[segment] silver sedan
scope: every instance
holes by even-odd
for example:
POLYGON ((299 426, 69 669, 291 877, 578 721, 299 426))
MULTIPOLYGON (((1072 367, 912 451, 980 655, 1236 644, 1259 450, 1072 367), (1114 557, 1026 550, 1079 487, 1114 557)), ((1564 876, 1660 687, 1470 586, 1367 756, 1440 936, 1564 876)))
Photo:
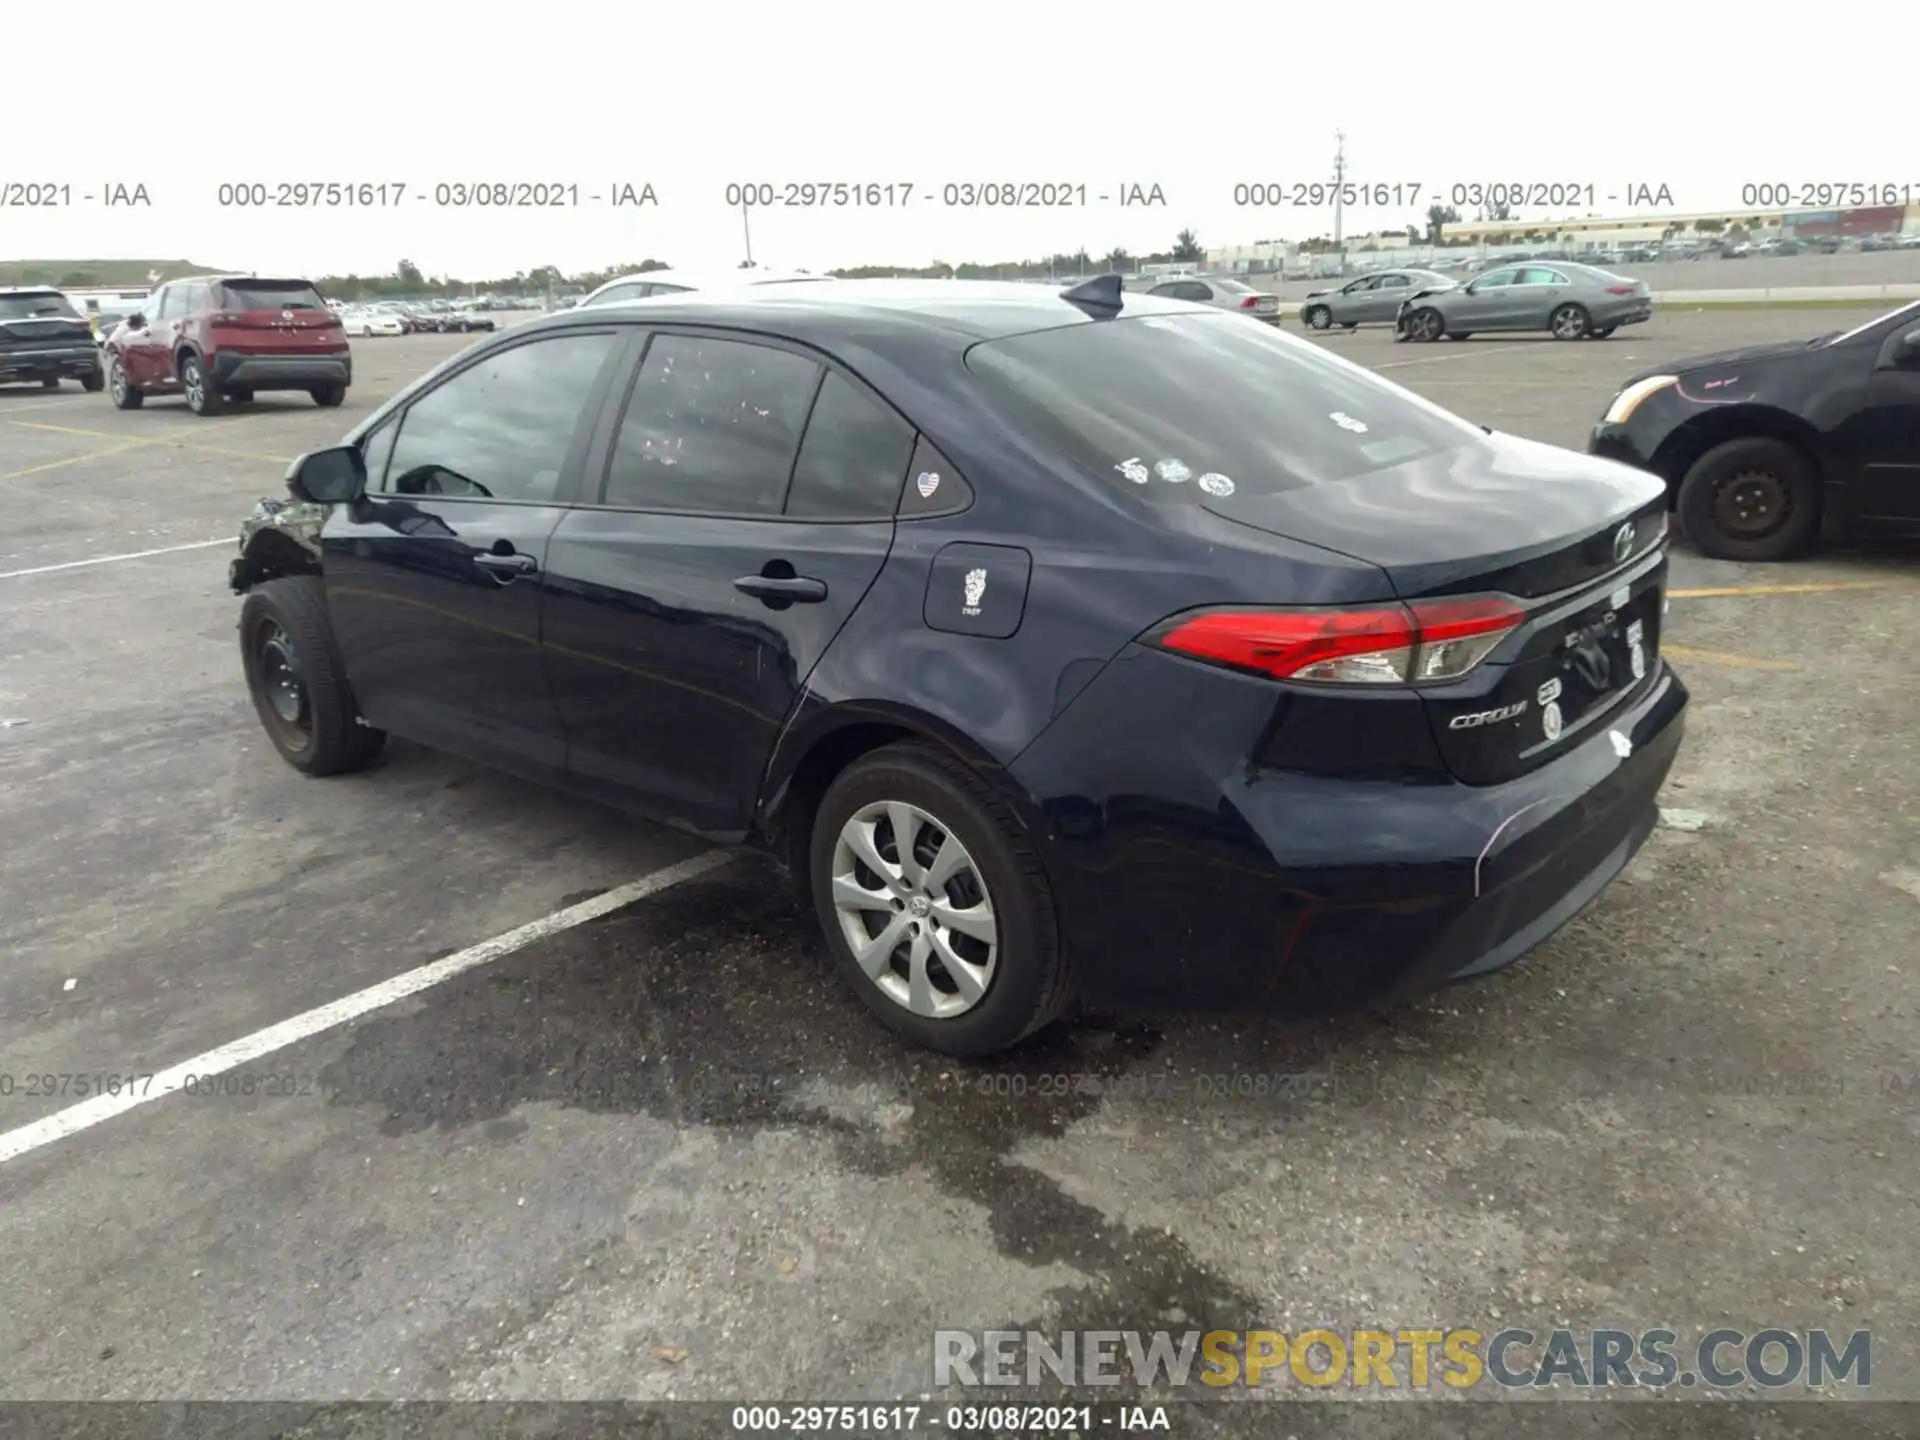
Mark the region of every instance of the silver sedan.
POLYGON ((1647 283, 1576 262, 1554 261, 1511 264, 1491 269, 1466 284, 1414 295, 1403 304, 1397 322, 1397 340, 1463 339, 1480 331, 1545 331, 1558 340, 1604 339, 1620 326, 1644 322, 1652 315, 1652 297, 1647 283))
POLYGON ((1151 286, 1149 294, 1207 304, 1241 313, 1269 324, 1278 324, 1281 319, 1278 296, 1258 291, 1240 281, 1226 278, 1181 277, 1151 286))
POLYGON ((1302 322, 1310 329, 1324 330, 1339 326, 1350 330, 1364 323, 1395 323, 1402 302, 1415 293, 1443 289, 1456 283, 1436 271, 1421 269, 1398 269, 1365 274, 1337 289, 1310 292, 1301 305, 1302 322))

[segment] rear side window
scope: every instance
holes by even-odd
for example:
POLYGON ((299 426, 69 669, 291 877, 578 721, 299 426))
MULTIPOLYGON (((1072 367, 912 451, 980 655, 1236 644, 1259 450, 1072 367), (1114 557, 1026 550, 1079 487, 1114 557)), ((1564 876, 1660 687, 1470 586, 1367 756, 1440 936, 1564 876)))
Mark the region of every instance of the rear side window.
POLYGON ((220 287, 222 308, 235 310, 327 309, 325 302, 311 283, 304 281, 256 280, 240 282, 223 282, 220 287))
POLYGON ((780 513, 804 427, 820 378, 821 366, 792 352, 745 342, 691 335, 659 334, 652 340, 626 406, 612 453, 603 504, 622 508, 739 515, 780 513))
POLYGON ((41 317, 78 318, 77 313, 64 295, 57 292, 49 291, 29 294, 0 295, 0 320, 14 320, 41 317))
POLYGON ((787 501, 786 514, 798 518, 837 520, 893 516, 916 437, 911 427, 843 377, 831 372, 826 375, 806 428, 787 501))
POLYGON ((1426 456, 1462 448, 1483 438, 1479 429, 1394 384, 1309 342, 1223 314, 1183 314, 1074 324, 975 345, 966 362, 1032 430, 1108 481, 1159 503, 1195 503, 1209 497, 1269 494, 1356 477, 1426 456))

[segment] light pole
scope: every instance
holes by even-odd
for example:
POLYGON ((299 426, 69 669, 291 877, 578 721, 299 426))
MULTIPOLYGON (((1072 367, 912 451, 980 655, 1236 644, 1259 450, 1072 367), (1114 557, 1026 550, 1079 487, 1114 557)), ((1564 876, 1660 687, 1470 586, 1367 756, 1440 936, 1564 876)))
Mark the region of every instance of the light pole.
POLYGON ((1333 232, 1334 246, 1344 274, 1345 260, 1343 241, 1343 185, 1345 164, 1344 159, 1344 131, 1336 131, 1337 148, 1334 162, 1335 206, 1334 228, 1333 232))

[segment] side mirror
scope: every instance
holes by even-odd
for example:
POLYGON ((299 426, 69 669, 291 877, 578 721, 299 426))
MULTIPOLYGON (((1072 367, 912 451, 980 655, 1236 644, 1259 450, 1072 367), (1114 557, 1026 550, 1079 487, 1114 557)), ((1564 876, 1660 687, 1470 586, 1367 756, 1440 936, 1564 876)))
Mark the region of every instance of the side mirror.
POLYGON ((350 502, 364 495, 367 477, 364 458, 357 446, 339 446, 303 454, 294 461, 287 474, 287 489, 296 499, 323 504, 350 502))
POLYGON ((1895 344, 1892 358, 1899 363, 1912 363, 1920 360, 1920 326, 1904 333, 1895 344))

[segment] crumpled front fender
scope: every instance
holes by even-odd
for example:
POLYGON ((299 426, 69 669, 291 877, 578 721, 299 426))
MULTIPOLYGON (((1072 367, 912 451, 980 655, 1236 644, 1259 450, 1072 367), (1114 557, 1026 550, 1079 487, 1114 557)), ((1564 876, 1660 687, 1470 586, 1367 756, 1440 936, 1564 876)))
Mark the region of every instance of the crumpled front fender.
POLYGON ((230 586, 240 594, 264 580, 290 574, 319 573, 321 560, 320 533, 331 507, 326 504, 263 497, 241 525, 238 554, 230 566, 230 586))

